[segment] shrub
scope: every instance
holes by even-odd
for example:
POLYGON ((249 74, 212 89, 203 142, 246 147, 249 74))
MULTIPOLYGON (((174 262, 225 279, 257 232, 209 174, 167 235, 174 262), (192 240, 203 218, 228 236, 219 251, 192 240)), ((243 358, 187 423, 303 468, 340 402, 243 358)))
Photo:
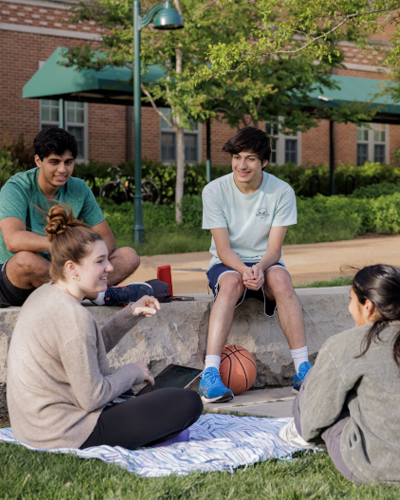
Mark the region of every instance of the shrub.
POLYGON ((17 162, 13 160, 12 156, 10 152, 4 149, 0 149, 0 188, 5 184, 7 180, 19 170, 19 166, 17 162))
POLYGON ((351 239, 356 235, 365 232, 363 228, 363 218, 357 209, 356 205, 358 200, 351 201, 343 196, 325 197, 320 194, 311 199, 298 198, 297 202, 298 216, 298 221, 297 225, 289 227, 285 240, 285 244, 297 244, 335 241, 351 239))
POLYGON ((382 182, 384 183, 374 184, 368 186, 357 188, 350 196, 350 198, 364 198, 371 199, 378 198, 381 196, 385 196, 394 194, 400 192, 400 185, 388 183, 389 182, 382 182))
POLYGON ((34 150, 33 143, 29 143, 25 141, 23 134, 21 134, 17 139, 13 141, 9 141, 4 138, 2 144, 1 149, 10 153, 12 159, 14 164, 14 169, 13 174, 17 170, 19 171, 28 170, 35 167, 34 154, 34 150))

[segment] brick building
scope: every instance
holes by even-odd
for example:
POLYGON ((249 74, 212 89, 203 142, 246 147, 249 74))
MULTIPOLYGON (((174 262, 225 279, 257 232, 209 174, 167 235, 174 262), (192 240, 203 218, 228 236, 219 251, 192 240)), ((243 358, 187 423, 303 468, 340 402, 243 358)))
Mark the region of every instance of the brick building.
MULTIPOLYGON (((22 99, 22 88, 58 47, 69 47, 83 42, 99 40, 100 30, 91 22, 74 25, 68 22, 69 8, 76 0, 0 0, 0 139, 16 139, 21 133, 30 142, 41 128, 59 124, 59 101, 22 99)), ((127 106, 91 103, 67 102, 65 111, 67 128, 78 140, 80 158, 118 163, 127 158, 127 120, 131 115, 127 106)), ((372 130, 350 124, 334 124, 335 162, 363 164, 364 160, 393 162, 393 152, 400 147, 400 125, 375 123, 372 130)), ((329 163, 329 120, 321 120, 318 127, 292 136, 286 136, 278 132, 274 124, 259 123, 275 138, 272 160, 279 164, 290 161, 300 164, 329 163)), ((151 108, 145 106, 142 110, 142 147, 143 157, 173 163, 175 156, 175 135, 151 108)), ((379 45, 388 45, 391 33, 390 26, 385 35, 374 35, 368 56, 350 43, 342 43, 346 69, 335 70, 335 74, 366 79, 384 79, 384 74, 379 64, 383 57, 375 48, 379 45)), ((234 132, 227 124, 213 120, 211 124, 211 155, 213 164, 227 164, 230 160, 220 148, 234 132)), ((196 130, 185 134, 186 156, 190 163, 206 161, 206 136, 205 125, 199 125, 196 130)))

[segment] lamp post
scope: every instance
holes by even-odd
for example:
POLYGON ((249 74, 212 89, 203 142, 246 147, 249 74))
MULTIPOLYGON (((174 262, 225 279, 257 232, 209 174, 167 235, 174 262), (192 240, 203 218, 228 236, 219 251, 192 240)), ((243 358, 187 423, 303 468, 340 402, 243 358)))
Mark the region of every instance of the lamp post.
POLYGON ((183 19, 176 10, 172 8, 171 1, 167 0, 163 3, 152 8, 143 19, 140 14, 140 0, 133 1, 134 57, 134 122, 135 140, 134 144, 135 152, 135 180, 134 213, 133 238, 134 242, 140 244, 144 242, 143 209, 143 198, 141 192, 142 171, 141 158, 141 74, 140 51, 140 31, 150 23, 154 15, 158 13, 154 21, 154 28, 159 29, 179 29, 183 28, 183 19))

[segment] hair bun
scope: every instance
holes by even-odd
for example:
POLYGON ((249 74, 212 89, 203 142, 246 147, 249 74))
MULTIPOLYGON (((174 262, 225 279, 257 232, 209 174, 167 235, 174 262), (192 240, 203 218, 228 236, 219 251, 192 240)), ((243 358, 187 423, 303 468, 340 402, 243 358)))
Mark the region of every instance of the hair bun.
POLYGON ((64 233, 67 228, 71 223, 73 219, 73 214, 71 209, 69 209, 69 214, 63 206, 58 205, 54 205, 50 210, 47 216, 48 223, 44 230, 47 234, 48 239, 52 242, 54 238, 64 233))

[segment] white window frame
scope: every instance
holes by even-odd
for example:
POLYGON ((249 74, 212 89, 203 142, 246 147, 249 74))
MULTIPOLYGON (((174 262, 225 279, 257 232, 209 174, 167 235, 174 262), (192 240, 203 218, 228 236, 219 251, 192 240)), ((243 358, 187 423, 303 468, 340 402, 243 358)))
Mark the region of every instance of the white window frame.
MULTIPOLYGON (((368 155, 367 162, 375 162, 375 145, 384 145, 385 157, 383 161, 384 163, 388 163, 389 153, 389 128, 388 124, 384 124, 370 122, 357 127, 357 133, 356 144, 368 144, 368 155), (375 131, 384 125, 385 141, 375 141, 375 131), (359 139, 359 131, 367 132, 368 139, 363 138, 359 139)), ((356 155, 357 153, 357 145, 356 147, 356 155)), ((357 166, 358 164, 357 160, 356 158, 357 166)))
MULTIPOLYGON (((75 161, 80 162, 88 161, 89 155, 89 147, 88 143, 89 138, 88 129, 88 103, 84 103, 83 111, 84 109, 84 120, 83 124, 79 123, 68 122, 67 117, 67 104, 64 100, 64 116, 66 129, 68 132, 68 126, 82 126, 84 133, 84 157, 77 157, 75 161)), ((42 117, 42 99, 40 100, 39 123, 39 130, 42 130, 42 125, 49 125, 57 127, 59 126, 59 121, 45 120, 42 117)), ((59 106, 59 102, 57 100, 45 99, 57 103, 57 106, 59 106)))
MULTIPOLYGON (((88 109, 89 111, 88 103, 84 103, 84 120, 83 124, 84 134, 84 156, 75 159, 76 163, 88 161, 89 157, 89 143, 88 120, 88 109)), ((42 117, 42 99, 39 102, 39 130, 42 130, 42 125, 50 125, 58 127, 59 125, 59 121, 43 120, 42 117)), ((64 112, 65 124, 68 131, 68 125, 75 126, 81 126, 82 124, 69 123, 67 120, 67 108, 65 100, 64 102, 64 112)), ((45 63, 45 61, 38 61, 39 70, 45 63)), ((59 101, 48 99, 48 100, 57 102, 59 107, 59 101)))
MULTIPOLYGON (((190 135, 197 136, 197 160, 189 160, 185 158, 185 163, 192 165, 197 163, 201 163, 202 157, 202 128, 201 123, 197 124, 197 129, 192 130, 184 129, 184 135, 190 135)), ((162 134, 170 134, 176 136, 175 131, 170 127, 168 125, 162 117, 160 117, 160 160, 164 165, 172 164, 176 164, 177 152, 177 144, 175 138, 175 160, 162 160, 162 134)), ((161 112, 167 116, 169 116, 171 112, 170 108, 160 108, 161 112)))
POLYGON ((276 141, 275 152, 276 150, 276 161, 274 164, 272 161, 272 153, 270 163, 273 165, 285 165, 285 154, 286 140, 297 140, 297 153, 296 151, 297 160, 296 165, 301 165, 301 131, 294 134, 289 132, 287 134, 283 133, 281 129, 277 120, 272 120, 265 123, 265 130, 268 135, 276 141), (272 128, 273 135, 270 135, 271 129, 272 128))

